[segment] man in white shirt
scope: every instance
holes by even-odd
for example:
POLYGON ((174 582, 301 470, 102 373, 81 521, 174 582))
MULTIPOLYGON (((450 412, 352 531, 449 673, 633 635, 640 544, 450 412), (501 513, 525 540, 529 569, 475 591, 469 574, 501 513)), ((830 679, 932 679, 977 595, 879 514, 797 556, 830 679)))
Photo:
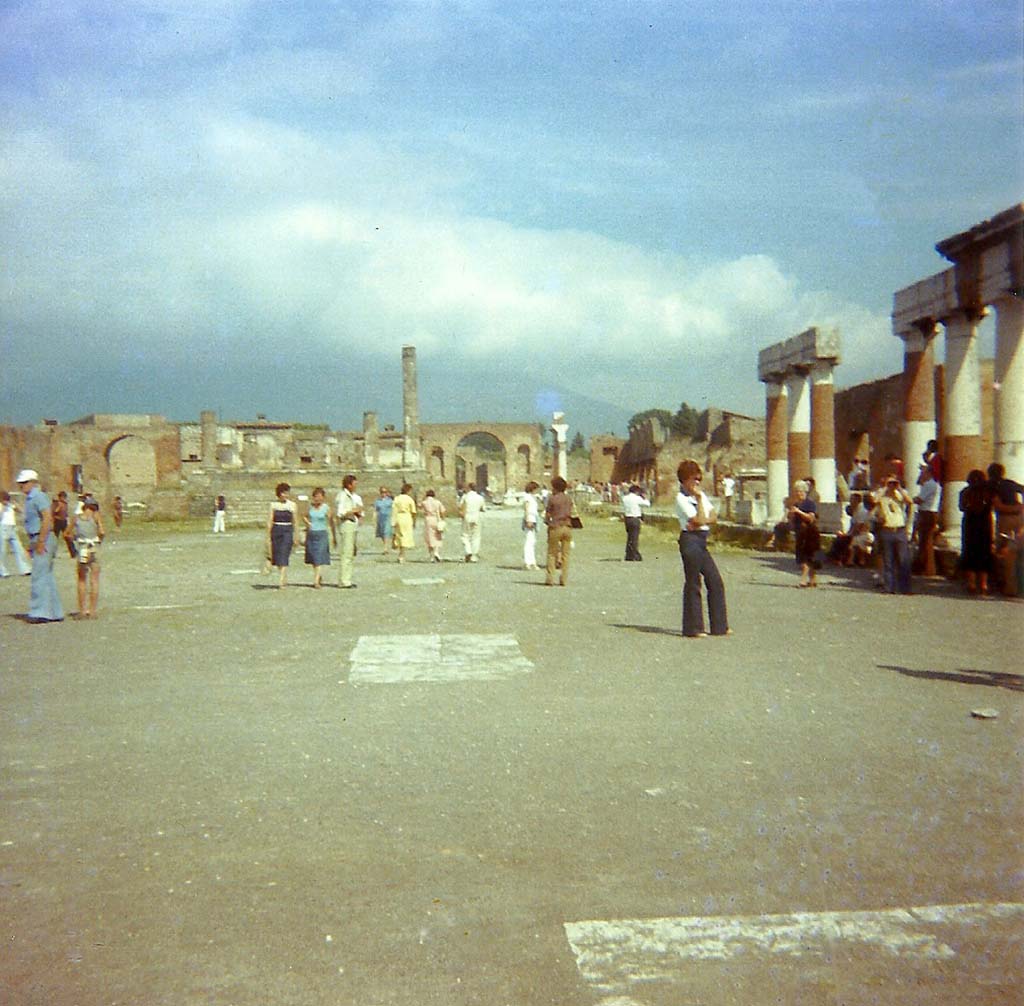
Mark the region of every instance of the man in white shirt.
POLYGON ((348 473, 343 480, 343 488, 336 496, 335 509, 338 525, 339 555, 340 561, 339 586, 350 590, 356 586, 352 581, 356 543, 356 534, 359 522, 363 512, 363 501, 355 491, 357 480, 354 475, 348 473))
POLYGON ((0 494, 0 577, 5 577, 14 574, 9 574, 4 563, 6 552, 10 550, 20 575, 30 575, 32 568, 27 555, 18 537, 16 522, 16 507, 9 494, 5 491, 0 494))
POLYGON ((926 576, 936 576, 936 569, 934 555, 934 543, 938 527, 938 516, 941 487, 934 478, 931 466, 926 463, 921 463, 917 494, 914 498, 914 502, 917 507, 917 518, 914 532, 917 542, 917 552, 914 571, 926 576))
POLYGON ((484 508, 485 501, 483 496, 477 492, 475 483, 469 483, 459 505, 459 510, 462 521, 462 538, 466 563, 477 563, 481 540, 481 515, 484 508))
POLYGON ((726 474, 722 479, 722 491, 725 503, 725 514, 727 520, 731 520, 732 516, 731 510, 732 500, 734 494, 735 480, 731 474, 726 474))
POLYGON ((649 500, 645 498, 638 485, 633 484, 622 498, 623 516, 626 529, 626 538, 625 561, 642 561, 642 557, 639 551, 638 545, 642 521, 642 509, 651 505, 649 500))

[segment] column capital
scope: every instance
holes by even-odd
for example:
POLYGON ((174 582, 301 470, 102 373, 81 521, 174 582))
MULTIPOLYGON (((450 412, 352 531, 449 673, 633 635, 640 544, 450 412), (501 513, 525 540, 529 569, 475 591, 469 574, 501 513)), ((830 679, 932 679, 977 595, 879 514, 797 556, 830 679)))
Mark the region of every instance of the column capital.
POLYGON ((983 305, 966 305, 939 319, 939 323, 946 329, 947 335, 951 326, 966 323, 973 328, 990 313, 988 308, 983 305))

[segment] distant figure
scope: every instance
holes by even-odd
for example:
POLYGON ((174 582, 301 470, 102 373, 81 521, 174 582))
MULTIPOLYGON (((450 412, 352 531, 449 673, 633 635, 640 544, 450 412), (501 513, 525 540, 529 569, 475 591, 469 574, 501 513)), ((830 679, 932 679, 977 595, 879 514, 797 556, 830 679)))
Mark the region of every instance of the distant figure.
POLYGON ((356 537, 359 523, 363 513, 363 500, 355 491, 358 480, 354 474, 349 474, 344 477, 341 491, 336 495, 335 506, 338 531, 340 569, 339 574, 339 586, 344 589, 353 589, 355 585, 352 580, 356 550, 356 537))
MULTIPOLYGON (((53 522, 53 534, 59 539, 63 539, 71 558, 76 558, 76 550, 73 540, 66 535, 69 519, 68 497, 66 491, 60 491, 52 502, 53 522)), ((73 515, 77 516, 82 512, 85 495, 83 494, 80 498, 73 515)))
POLYGON ((293 544, 296 521, 296 503, 288 498, 291 488, 287 482, 281 482, 275 488, 276 501, 271 504, 267 528, 267 547, 271 565, 279 569, 279 587, 284 588, 287 584, 287 571, 293 544))
POLYGON ((413 488, 410 484, 406 483, 401 486, 401 492, 394 500, 392 511, 392 517, 394 529, 394 544, 398 552, 398 563, 405 563, 405 552, 415 547, 414 527, 417 510, 416 504, 412 494, 413 488))
POLYGON ((885 456, 886 476, 895 475, 901 486, 906 485, 904 461, 894 454, 889 454, 885 456))
POLYGON ((226 499, 224 495, 217 495, 215 503, 213 529, 213 533, 225 533, 226 499))
POLYGON ((567 583, 572 537, 572 499, 566 494, 567 482, 557 475, 551 482, 552 491, 545 508, 545 521, 547 525, 547 541, 546 586, 553 586, 556 569, 560 569, 560 586, 566 587, 567 583))
POLYGON ((25 496, 24 515, 25 529, 29 539, 29 554, 32 562, 30 608, 26 620, 31 624, 43 624, 63 621, 63 609, 58 592, 53 570, 58 541, 53 533, 53 521, 50 499, 39 487, 38 475, 34 470, 24 469, 18 475, 16 480, 25 496))
POLYGON ((735 488, 735 480, 731 473, 727 473, 722 479, 722 491, 725 504, 725 515, 727 520, 732 520, 732 504, 735 488))
POLYGON ((537 527, 539 520, 539 510, 537 492, 539 486, 535 481, 531 481, 525 487, 524 491, 522 529, 524 533, 524 567, 528 570, 537 570, 538 566, 536 562, 536 545, 537 527))
POLYGON ((909 551, 908 528, 913 507, 912 498, 901 488, 898 476, 893 472, 887 476, 883 493, 877 497, 872 517, 876 524, 878 540, 882 552, 883 570, 883 586, 887 593, 911 594, 911 564, 909 551))
POLYGON ((917 515, 913 537, 916 541, 917 549, 914 571, 927 577, 936 576, 934 549, 935 538, 938 530, 938 523, 940 499, 940 486, 934 477, 932 467, 926 462, 922 461, 919 467, 917 495, 913 498, 917 509, 917 515))
POLYGON ((850 491, 869 492, 872 488, 868 458, 856 458, 847 480, 850 491))
POLYGON ((331 539, 337 546, 337 536, 335 519, 330 507, 325 501, 325 489, 317 486, 312 492, 310 505, 303 519, 307 529, 304 560, 306 565, 311 565, 314 572, 313 589, 322 589, 322 568, 331 564, 329 534, 331 539))
POLYGON ((73 517, 65 535, 74 542, 76 551, 78 618, 94 618, 97 613, 100 573, 99 552, 105 533, 98 502, 91 495, 83 501, 82 513, 73 517))
POLYGON ((944 461, 938 449, 938 441, 934 439, 928 441, 926 448, 922 455, 922 459, 931 469, 933 479, 941 486, 944 482, 944 461))
POLYGON ((386 486, 380 486, 378 499, 374 501, 375 521, 375 538, 381 541, 383 546, 383 552, 385 556, 391 551, 394 534, 392 515, 394 501, 390 491, 386 486))
POLYGON ((17 533, 17 515, 19 509, 6 490, 0 493, 0 578, 14 575, 7 571, 4 561, 8 549, 13 556, 18 570, 18 575, 29 575, 32 568, 27 555, 17 533))
POLYGON ((645 498, 638 484, 632 484, 627 492, 622 498, 623 517, 626 531, 626 541, 624 561, 643 561, 638 545, 642 524, 642 509, 651 505, 649 500, 645 498))
POLYGON ((1016 568, 1018 561, 1020 532, 1024 513, 1024 485, 1006 477, 1004 465, 996 462, 989 465, 987 470, 996 523, 995 532, 994 568, 996 575, 998 589, 1006 596, 1018 596, 1016 568))
POLYGON ((820 545, 820 534, 817 521, 817 504, 808 494, 808 486, 806 481, 798 481, 793 485, 789 513, 795 540, 795 559, 801 570, 801 579, 797 586, 803 588, 816 588, 816 570, 818 561, 816 555, 820 545))
POLYGON ((484 508, 484 497, 476 491, 476 484, 471 482, 459 503, 459 509, 462 522, 462 540, 464 548, 465 560, 468 564, 477 562, 481 543, 481 515, 484 508))
POLYGON ((420 509, 424 516, 424 533, 429 562, 442 563, 441 553, 443 541, 445 508, 437 498, 434 489, 429 489, 420 505, 420 509))
POLYGON ((118 495, 114 497, 112 504, 113 519, 117 528, 121 528, 123 521, 123 517, 124 511, 122 498, 118 495))
POLYGON ((961 567, 964 571, 967 588, 971 594, 988 595, 988 579, 992 564, 993 538, 992 518, 994 494, 982 471, 975 468, 968 473, 966 486, 961 492, 959 498, 959 508, 963 514, 961 532, 961 567))
POLYGON ((816 484, 813 478, 808 476, 803 481, 806 486, 806 498, 816 504, 816 505, 821 502, 819 493, 816 488, 816 484))
POLYGON ((689 459, 680 462, 677 471, 679 490, 676 499, 676 515, 680 524, 679 549, 684 572, 684 584, 682 594, 682 635, 688 638, 701 638, 706 636, 701 592, 701 580, 706 590, 711 636, 731 635, 728 623, 726 598, 723 580, 708 549, 708 541, 711 524, 715 522, 716 516, 708 498, 700 489, 702 469, 696 461, 689 459))

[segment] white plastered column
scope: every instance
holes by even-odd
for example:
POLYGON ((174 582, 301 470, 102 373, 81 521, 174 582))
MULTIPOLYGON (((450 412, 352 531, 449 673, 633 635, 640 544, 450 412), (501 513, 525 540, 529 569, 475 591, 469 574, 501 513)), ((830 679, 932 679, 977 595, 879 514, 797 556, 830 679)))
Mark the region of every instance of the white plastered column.
POLYGON ((899 334, 904 342, 904 416, 902 432, 902 448, 907 480, 912 487, 929 441, 937 438, 937 428, 935 412, 934 343, 936 327, 932 321, 925 321, 911 331, 899 334))
POLYGON ((980 457, 982 425, 981 412, 980 376, 977 349, 977 325, 984 312, 960 311, 950 317, 941 320, 945 330, 945 381, 944 426, 946 482, 944 486, 942 507, 944 532, 948 542, 959 550, 961 533, 960 493, 966 485, 966 477, 971 468, 985 468, 985 461, 980 457))
POLYGON ((829 360, 819 360, 812 365, 810 373, 811 391, 810 471, 821 502, 835 503, 837 496, 836 478, 833 362, 829 360))
POLYGON ((555 438, 555 475, 567 479, 567 460, 566 441, 568 426, 564 421, 564 415, 560 413, 554 413, 552 423, 550 428, 555 438))
POLYGON ((787 443, 788 421, 787 388, 781 381, 766 381, 766 435, 767 457, 767 522, 771 526, 782 519, 784 506, 789 490, 789 472, 787 443))
POLYGON ((788 458, 790 478, 794 480, 801 479, 811 474, 810 469, 810 388, 807 371, 803 367, 791 369, 787 374, 786 383, 788 402, 788 458))
POLYGON ((995 460, 1005 466, 1007 477, 1024 484, 1024 301, 1020 296, 1011 294, 995 301, 994 306, 997 312, 994 381, 994 438, 995 460))

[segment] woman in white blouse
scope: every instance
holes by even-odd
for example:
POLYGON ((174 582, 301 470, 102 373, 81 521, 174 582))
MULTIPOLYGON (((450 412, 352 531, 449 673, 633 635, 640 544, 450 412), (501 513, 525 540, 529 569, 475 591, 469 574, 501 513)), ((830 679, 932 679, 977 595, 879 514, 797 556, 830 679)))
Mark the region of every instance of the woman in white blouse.
POLYGON ((731 635, 728 622, 724 584, 715 562, 708 550, 709 527, 717 518, 707 497, 700 489, 702 470, 697 462, 689 459, 681 462, 676 473, 681 487, 676 499, 676 514, 680 523, 679 548, 685 576, 683 595, 682 630, 685 637, 700 638, 706 636, 701 595, 701 577, 706 587, 711 636, 731 635))

